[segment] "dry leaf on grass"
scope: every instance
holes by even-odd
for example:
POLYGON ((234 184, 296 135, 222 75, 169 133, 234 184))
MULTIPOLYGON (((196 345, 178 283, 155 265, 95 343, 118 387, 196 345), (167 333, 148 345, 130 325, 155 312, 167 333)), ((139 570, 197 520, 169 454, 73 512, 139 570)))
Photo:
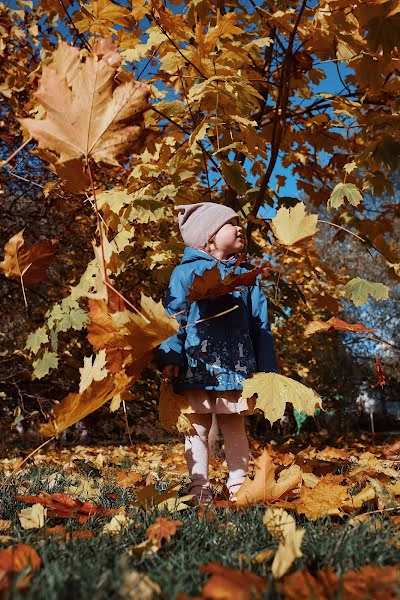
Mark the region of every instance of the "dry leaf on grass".
POLYGON ((28 508, 22 509, 18 514, 19 519, 22 527, 25 529, 42 528, 44 524, 47 513, 47 509, 41 504, 37 503, 32 506, 28 508))
POLYGON ((22 590, 28 586, 32 576, 32 572, 39 569, 41 565, 41 561, 40 557, 36 551, 32 546, 24 544, 19 545, 0 550, 0 594, 7 592, 11 586, 12 582, 12 576, 26 569, 31 570, 23 577, 18 579, 17 586, 17 590, 22 590))
POLYGON ((50 494, 43 492, 35 496, 29 495, 17 495, 16 499, 29 504, 36 504, 38 503, 48 508, 47 517, 70 518, 75 518, 83 525, 89 518, 95 515, 113 515, 121 512, 121 509, 107 509, 102 506, 93 504, 89 502, 83 502, 77 499, 73 499, 64 493, 56 493, 50 494))
POLYGON ((200 566, 201 573, 208 573, 212 575, 205 584, 202 591, 202 597, 212 600, 226 600, 230 599, 241 600, 257 600, 261 598, 263 592, 267 587, 267 581, 256 574, 248 570, 238 571, 214 561, 208 564, 200 566))
POLYGON ((297 557, 301 557, 302 553, 300 549, 305 532, 305 529, 296 529, 296 524, 293 516, 282 509, 268 508, 265 513, 263 518, 263 522, 270 533, 274 537, 280 542, 272 564, 271 570, 275 579, 281 578, 291 566, 297 557))
POLYGON ((154 595, 160 596, 162 592, 160 586, 147 575, 141 572, 135 571, 124 571, 122 577, 122 582, 119 591, 119 596, 127 600, 151 600, 154 595))
POLYGON ((163 517, 159 517, 152 525, 147 528, 146 533, 149 539, 151 539, 155 541, 159 548, 161 548, 163 539, 170 541, 171 536, 175 535, 176 531, 179 526, 183 525, 183 522, 179 520, 175 520, 163 517))
POLYGON ((259 502, 263 503, 272 502, 287 495, 301 484, 302 478, 302 473, 300 467, 293 465, 287 469, 282 470, 279 474, 278 480, 275 480, 275 473, 276 469, 268 453, 265 449, 262 454, 255 463, 255 476, 252 481, 248 476, 236 494, 237 498, 236 504, 240 506, 245 506, 259 502))
POLYGON ((118 535, 125 529, 129 527, 134 523, 133 519, 129 518, 123 513, 116 515, 112 517, 111 521, 103 526, 102 532, 106 534, 118 535))
POLYGON ((278 585, 279 589, 285 600, 333 600, 337 598, 339 593, 342 600, 386 600, 398 600, 398 587, 400 583, 398 566, 391 566, 381 567, 373 565, 367 565, 356 571, 346 572, 340 579, 330 568, 325 568, 317 572, 315 578, 306 570, 300 570, 286 576, 278 585))

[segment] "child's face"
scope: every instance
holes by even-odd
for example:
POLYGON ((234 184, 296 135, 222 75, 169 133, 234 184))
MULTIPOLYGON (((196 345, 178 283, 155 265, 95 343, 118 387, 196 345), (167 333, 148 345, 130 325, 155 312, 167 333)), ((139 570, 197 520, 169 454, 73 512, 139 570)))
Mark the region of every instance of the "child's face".
POLYGON ((235 217, 221 227, 216 234, 215 234, 210 242, 210 247, 212 251, 222 257, 228 256, 230 254, 236 253, 243 249, 244 243, 242 233, 242 228, 239 223, 239 219, 235 217))

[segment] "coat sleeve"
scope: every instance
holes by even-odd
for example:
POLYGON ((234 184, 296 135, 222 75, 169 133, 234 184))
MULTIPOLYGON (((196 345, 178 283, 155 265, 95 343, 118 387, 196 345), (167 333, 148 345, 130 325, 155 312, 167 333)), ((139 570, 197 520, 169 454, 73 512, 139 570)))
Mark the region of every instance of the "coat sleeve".
POLYGON ((167 313, 171 316, 183 310, 184 312, 176 316, 179 326, 178 332, 161 343, 156 352, 156 362, 160 371, 165 364, 173 364, 185 367, 185 359, 184 348, 186 336, 186 329, 183 328, 187 324, 188 300, 187 302, 188 284, 182 271, 178 266, 172 273, 164 303, 163 303, 167 313))
POLYGON ((251 335, 255 352, 258 372, 279 372, 276 358, 273 338, 268 317, 267 305, 267 301, 260 284, 259 277, 256 282, 251 291, 251 335))

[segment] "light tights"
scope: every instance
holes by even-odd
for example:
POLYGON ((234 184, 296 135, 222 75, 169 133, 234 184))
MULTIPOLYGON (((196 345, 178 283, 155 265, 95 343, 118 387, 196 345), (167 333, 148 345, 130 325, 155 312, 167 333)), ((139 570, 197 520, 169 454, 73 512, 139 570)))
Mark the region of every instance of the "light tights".
MULTIPOLYGON (((247 474, 249 458, 249 445, 245 427, 245 418, 239 414, 217 414, 217 420, 224 439, 225 455, 229 472, 227 486, 231 493, 235 493, 243 482, 247 474)), ((188 415, 196 432, 196 435, 185 436, 185 455, 191 480, 190 493, 199 494, 209 487, 208 471, 209 465, 209 453, 208 438, 212 422, 212 414, 196 414, 188 415)))

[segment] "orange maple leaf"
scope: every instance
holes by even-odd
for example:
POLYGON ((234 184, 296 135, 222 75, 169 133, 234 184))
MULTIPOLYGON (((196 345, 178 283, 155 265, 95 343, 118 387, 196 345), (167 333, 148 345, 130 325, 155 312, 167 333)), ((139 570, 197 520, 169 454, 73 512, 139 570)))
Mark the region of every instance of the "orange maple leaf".
POLYGON ((148 538, 156 541, 158 547, 161 548, 162 542, 165 538, 168 542, 170 540, 172 535, 175 535, 177 528, 184 523, 180 520, 173 520, 168 518, 162 517, 158 517, 154 523, 146 529, 146 534, 148 538))
POLYGON ((242 571, 232 569, 215 561, 200 566, 200 571, 204 573, 210 573, 211 576, 204 586, 202 591, 203 593, 202 597, 211 599, 224 598, 234 598, 238 600, 256 600, 261 598, 262 593, 268 585, 267 581, 258 575, 246 569, 242 571))
MULTIPOLYGON (((12 582, 11 576, 20 572, 27 568, 31 568, 31 571, 38 570, 41 565, 41 561, 40 557, 36 551, 32 546, 25 544, 19 544, 15 546, 0 550, 0 594, 7 592, 11 586, 12 582)), ((18 578, 17 589, 20 590, 26 588, 32 577, 32 573, 29 573, 22 578, 18 578)))

